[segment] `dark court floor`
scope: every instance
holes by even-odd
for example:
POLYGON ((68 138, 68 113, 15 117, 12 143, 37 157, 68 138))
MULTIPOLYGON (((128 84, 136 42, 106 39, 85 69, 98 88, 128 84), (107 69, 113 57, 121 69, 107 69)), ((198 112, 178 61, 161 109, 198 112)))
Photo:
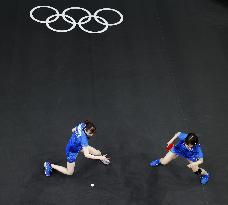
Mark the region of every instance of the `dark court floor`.
MULTIPOLYGON (((220 0, 193 0, 189 1, 177 0, 145 0, 137 1, 129 0, 97 1, 85 0, 72 1, 16 0, 14 2, 6 1, 1 5, 0 20, 1 25, 0 38, 0 157, 1 166, 0 173, 0 204, 11 205, 70 205, 74 204, 81 205, 153 205, 228 205, 228 167, 227 163, 228 129, 227 121, 228 111, 228 80, 228 2, 220 0), (113 8, 123 13, 123 23, 110 27, 102 34, 89 34, 77 27, 69 32, 61 33, 49 30, 46 25, 33 21, 30 17, 30 9, 42 5, 50 5, 61 12, 65 9, 74 6, 85 8, 92 13, 102 8, 113 8), (73 126, 84 119, 91 119, 97 126, 97 136, 90 140, 90 145, 100 149, 111 157, 111 164, 106 166, 94 160, 85 159, 82 154, 77 160, 75 175, 67 176, 55 172, 48 179, 43 172, 43 161, 48 160, 62 165, 66 164, 65 147, 73 126), (200 185, 198 178, 186 167, 187 161, 179 158, 166 167, 151 168, 148 162, 165 154, 166 143, 177 131, 194 132, 198 134, 205 157, 203 166, 212 174, 209 183, 205 186, 200 185)), ((72 25, 60 18, 50 25, 57 29, 67 29, 72 25)), ((50 10, 43 8, 34 14, 43 21, 55 12, 50 10)), ((113 24, 118 19, 118 15, 108 11, 98 14, 113 24)), ((87 29, 104 29, 93 19, 87 24, 82 25, 87 29)), ((70 10, 68 15, 76 19, 86 14, 70 10)))

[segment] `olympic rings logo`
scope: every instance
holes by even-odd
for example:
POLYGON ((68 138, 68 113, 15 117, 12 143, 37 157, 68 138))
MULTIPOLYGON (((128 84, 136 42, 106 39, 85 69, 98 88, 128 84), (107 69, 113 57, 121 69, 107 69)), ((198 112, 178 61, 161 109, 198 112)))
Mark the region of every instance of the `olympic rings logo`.
POLYGON ((110 26, 115 26, 123 22, 123 15, 117 10, 109 8, 103 8, 98 10, 92 15, 87 9, 79 7, 71 7, 66 9, 60 14, 58 10, 57 9, 50 6, 35 6, 30 12, 30 17, 35 21, 39 23, 46 24, 47 28, 48 28, 53 31, 58 32, 68 32, 72 30, 78 25, 80 29, 88 33, 102 33, 106 31, 110 26), (35 10, 39 9, 42 8, 47 8, 52 10, 56 13, 47 18, 46 20, 39 20, 35 18, 33 14, 35 10), (118 14, 120 18, 118 22, 114 23, 108 23, 108 21, 104 18, 98 15, 98 14, 103 11, 110 11, 114 12, 118 14), (58 20, 60 16, 61 17, 68 23, 73 25, 68 29, 64 29, 60 30, 54 28, 50 26, 50 23, 52 23, 58 20), (97 31, 91 31, 84 28, 83 25, 91 21, 92 18, 94 18, 96 22, 104 26, 105 27, 101 30, 97 31), (83 17, 77 22, 76 23, 75 19, 65 13, 71 10, 80 10, 84 11, 87 15, 83 17))

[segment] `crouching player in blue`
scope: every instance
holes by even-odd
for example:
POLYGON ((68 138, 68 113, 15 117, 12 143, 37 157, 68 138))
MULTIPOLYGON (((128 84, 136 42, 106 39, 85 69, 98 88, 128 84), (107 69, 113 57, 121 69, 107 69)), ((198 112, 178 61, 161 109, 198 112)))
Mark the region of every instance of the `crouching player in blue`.
POLYGON ((172 144, 173 143, 175 139, 179 138, 179 142, 168 152, 164 158, 159 159, 155 160, 150 163, 150 166, 155 167, 161 164, 162 165, 166 165, 179 156, 187 159, 189 163, 187 167, 191 169, 195 174, 200 176, 200 180, 201 184, 205 184, 208 182, 209 178, 209 173, 203 169, 198 166, 203 163, 203 153, 201 149, 200 144, 198 144, 198 137, 193 133, 186 134, 181 132, 177 132, 174 136, 167 144, 168 146, 172 144))
POLYGON ((88 139, 93 136, 94 136, 96 129, 95 125, 91 122, 87 121, 84 122, 79 124, 74 128, 72 130, 72 135, 68 142, 68 143, 65 150, 66 151, 67 167, 65 167, 53 164, 49 162, 45 162, 44 165, 44 171, 46 176, 50 176, 52 172, 53 168, 54 169, 64 174, 68 175, 72 175, 74 172, 75 166, 75 162, 79 152, 83 152, 85 157, 88 158, 97 160, 101 160, 104 164, 109 164, 110 161, 107 157, 106 159, 106 155, 102 155, 100 151, 88 145, 88 139))

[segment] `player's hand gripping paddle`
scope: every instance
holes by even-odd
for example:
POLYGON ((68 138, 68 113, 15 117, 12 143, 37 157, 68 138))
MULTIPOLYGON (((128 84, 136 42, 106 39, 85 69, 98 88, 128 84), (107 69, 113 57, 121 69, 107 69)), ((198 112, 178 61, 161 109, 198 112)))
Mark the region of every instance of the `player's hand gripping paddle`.
POLYGON ((103 164, 108 165, 110 164, 110 158, 106 158, 102 160, 100 160, 103 164))
POLYGON ((110 160, 109 159, 108 159, 101 160, 102 163, 106 165, 109 165, 110 164, 110 160))

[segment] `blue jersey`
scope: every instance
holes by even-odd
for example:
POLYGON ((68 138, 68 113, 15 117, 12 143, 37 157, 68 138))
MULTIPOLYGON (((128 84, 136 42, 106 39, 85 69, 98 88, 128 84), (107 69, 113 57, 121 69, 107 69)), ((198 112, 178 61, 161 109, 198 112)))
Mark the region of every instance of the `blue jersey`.
POLYGON ((187 136, 187 134, 181 132, 178 137, 179 138, 179 142, 171 149, 171 151, 179 156, 186 158, 189 160, 194 162, 200 160, 198 159, 203 158, 203 153, 201 149, 200 144, 198 144, 194 146, 190 149, 186 147, 185 143, 185 139, 187 136))
POLYGON ((86 134, 85 133, 84 129, 86 125, 84 123, 80 123, 80 124, 76 126, 74 132, 72 134, 71 138, 70 138, 66 147, 66 153, 77 153, 81 151, 83 147, 89 146, 88 145, 88 138, 86 134))

